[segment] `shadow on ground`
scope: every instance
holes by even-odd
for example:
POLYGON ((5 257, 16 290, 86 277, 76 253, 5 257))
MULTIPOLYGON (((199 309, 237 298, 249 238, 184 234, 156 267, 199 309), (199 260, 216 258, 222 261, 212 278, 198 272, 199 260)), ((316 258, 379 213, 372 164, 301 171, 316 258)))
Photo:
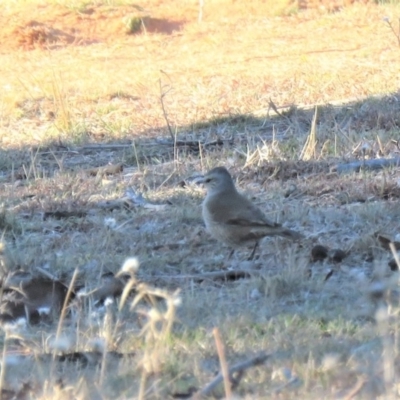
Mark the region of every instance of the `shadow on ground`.
MULTIPOLYGON (((147 130, 135 135, 134 141, 129 138, 129 133, 121 140, 109 142, 89 142, 82 144, 64 141, 50 141, 38 147, 0 148, 0 178, 3 182, 9 180, 4 178, 17 179, 21 178, 21 168, 28 170, 33 160, 37 165, 43 164, 48 176, 60 167, 56 158, 62 158, 64 170, 73 172, 120 162, 126 167, 158 165, 178 159, 182 161, 189 157, 192 161, 209 155, 218 158, 228 153, 240 158, 250 166, 256 164, 246 159, 258 149, 266 152, 264 160, 260 154, 257 162, 263 166, 276 163, 293 165, 297 161, 306 160, 300 154, 312 129, 313 118, 316 112, 316 138, 315 153, 307 163, 315 168, 317 164, 336 163, 338 159, 354 160, 359 158, 362 150, 364 156, 371 158, 382 157, 397 153, 398 130, 400 126, 400 93, 396 93, 386 96, 368 98, 364 100, 334 105, 323 105, 302 109, 294 105, 285 109, 278 109, 272 104, 267 115, 258 116, 250 115, 225 115, 190 126, 184 126, 160 129, 156 139, 152 128, 150 139, 147 130)), ((90 131, 86 136, 90 139, 90 131)), ((306 168, 303 163, 301 169, 306 168)))

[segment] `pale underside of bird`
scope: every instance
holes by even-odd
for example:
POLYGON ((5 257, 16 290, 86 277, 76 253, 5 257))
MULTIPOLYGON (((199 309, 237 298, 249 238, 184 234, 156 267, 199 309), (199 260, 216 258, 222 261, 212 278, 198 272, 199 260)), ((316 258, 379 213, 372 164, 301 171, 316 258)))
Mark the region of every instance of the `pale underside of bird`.
POLYGON ((248 199, 237 191, 231 176, 225 167, 218 167, 209 171, 201 181, 205 186, 207 190, 207 195, 203 203, 202 213, 206 227, 210 234, 216 239, 234 248, 247 243, 254 243, 254 247, 250 259, 252 259, 260 239, 269 236, 281 236, 295 240, 299 239, 303 236, 295 231, 286 228, 275 222, 269 220, 259 208, 248 199))

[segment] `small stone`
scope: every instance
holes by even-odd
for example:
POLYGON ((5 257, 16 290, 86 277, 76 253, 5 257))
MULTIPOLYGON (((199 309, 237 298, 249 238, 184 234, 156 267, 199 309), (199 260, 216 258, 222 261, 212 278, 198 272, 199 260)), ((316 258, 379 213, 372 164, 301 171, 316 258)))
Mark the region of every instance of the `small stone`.
POLYGON ((342 261, 347 255, 346 252, 340 249, 334 249, 329 252, 329 256, 332 261, 337 262, 337 263, 342 261))
POLYGON ((328 257, 328 249, 324 246, 320 245, 316 245, 312 248, 311 253, 311 258, 313 262, 320 261, 321 261, 328 257))
POLYGON ((399 269, 399 267, 395 259, 394 258, 392 259, 388 262, 389 268, 390 266, 391 271, 398 271, 399 269))
POLYGON ((254 288, 251 292, 250 294, 250 298, 254 300, 260 299, 261 295, 260 291, 256 288, 254 288))

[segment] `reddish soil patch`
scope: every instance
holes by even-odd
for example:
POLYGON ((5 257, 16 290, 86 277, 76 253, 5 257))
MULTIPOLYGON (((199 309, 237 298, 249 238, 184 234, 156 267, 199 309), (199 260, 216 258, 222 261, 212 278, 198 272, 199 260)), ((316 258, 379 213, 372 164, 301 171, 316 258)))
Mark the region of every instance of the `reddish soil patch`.
POLYGON ((114 7, 101 5, 95 6, 79 11, 56 5, 24 5, 23 9, 18 12, 13 9, 13 13, 0 15, 0 26, 4 27, 0 32, 0 39, 3 51, 19 49, 30 50, 36 48, 48 48, 52 49, 69 45, 87 45, 92 43, 103 42, 118 39, 125 38, 131 34, 128 30, 126 22, 128 18, 142 18, 142 28, 137 29, 139 34, 144 31, 165 34, 171 34, 183 27, 183 21, 172 21, 165 19, 155 18, 145 15, 132 6, 122 6, 114 7))
MULTIPOLYGON (((6 51, 18 49, 30 50, 36 48, 52 49, 72 45, 87 45, 93 43, 115 41, 121 41, 133 33, 129 31, 130 27, 135 26, 135 34, 146 33, 170 34, 181 29, 186 22, 198 20, 198 6, 196 2, 181 5, 175 2, 154 1, 146 3, 146 8, 151 7, 153 11, 144 11, 137 5, 124 5, 114 6, 95 4, 77 9, 54 4, 39 5, 31 4, 16 5, 2 11, 0 15, 0 34, 1 50, 6 51), (140 18, 131 25, 128 21, 140 18)), ((228 18, 226 14, 227 7, 222 0, 221 4, 207 4, 205 8, 208 22, 213 19, 220 24, 221 17, 230 19, 240 15, 244 16, 253 13, 260 14, 266 10, 268 15, 268 7, 265 2, 250 2, 245 7, 238 2, 229 3, 228 18)), ((368 3, 372 0, 298 0, 293 2, 299 10, 304 10, 308 9, 333 12, 353 3, 368 3)))

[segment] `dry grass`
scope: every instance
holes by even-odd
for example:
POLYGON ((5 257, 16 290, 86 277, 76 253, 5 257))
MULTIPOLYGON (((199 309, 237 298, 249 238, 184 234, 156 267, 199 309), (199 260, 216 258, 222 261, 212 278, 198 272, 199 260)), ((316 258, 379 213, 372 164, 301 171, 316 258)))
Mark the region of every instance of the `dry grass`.
MULTIPOLYGON (((10 1, 0 19, 4 28, 0 32, 4 49, 0 55, 0 131, 0 228, 5 248, 1 250, 0 267, 4 272, 21 268, 35 272, 38 266, 69 282, 76 267, 78 283, 89 291, 98 285, 102 272, 117 272, 127 256, 138 256, 140 268, 126 285, 139 281, 138 294, 99 309, 93 302, 74 304, 57 332, 57 323, 15 327, 2 335, 3 359, 0 377, 3 389, 31 392, 31 398, 172 398, 192 394, 210 382, 221 366, 211 329, 218 326, 228 367, 265 351, 271 355, 264 364, 248 370, 233 392, 244 399, 263 398, 394 398, 399 376, 398 272, 392 272, 387 264, 393 254, 382 248, 375 234, 379 233, 394 239, 399 232, 399 168, 341 176, 331 168, 345 160, 398 156, 398 93, 399 87, 397 38, 382 19, 385 15, 396 21, 400 12, 399 5, 356 4, 337 12, 296 9, 291 2, 250 2, 206 1, 201 24, 196 1, 144 2, 142 11, 125 1, 102 2, 56 1, 10 1), (304 233, 307 239, 297 246, 278 238, 265 240, 254 263, 244 262, 248 249, 242 248, 227 262, 228 249, 214 242, 203 229, 200 208, 203 191, 188 178, 221 164, 228 167, 239 184, 270 217, 304 233), (251 270, 251 278, 231 281, 195 280, 183 276, 233 268, 251 270), (54 356, 67 351, 94 351, 101 361, 77 368, 74 363, 56 363, 54 356), (342 263, 310 261, 310 250, 316 243, 348 252, 342 263), (106 203, 122 198, 129 187, 144 195, 147 201, 132 207, 111 209, 106 203), (122 161, 124 172, 93 176, 92 168, 122 161), (126 19, 139 15, 146 29, 131 35, 126 34, 126 19), (58 219, 47 212, 80 210, 85 216, 58 219), (112 350, 127 354, 122 360, 113 356, 112 350)), ((215 396, 225 396, 222 384, 215 396)))

